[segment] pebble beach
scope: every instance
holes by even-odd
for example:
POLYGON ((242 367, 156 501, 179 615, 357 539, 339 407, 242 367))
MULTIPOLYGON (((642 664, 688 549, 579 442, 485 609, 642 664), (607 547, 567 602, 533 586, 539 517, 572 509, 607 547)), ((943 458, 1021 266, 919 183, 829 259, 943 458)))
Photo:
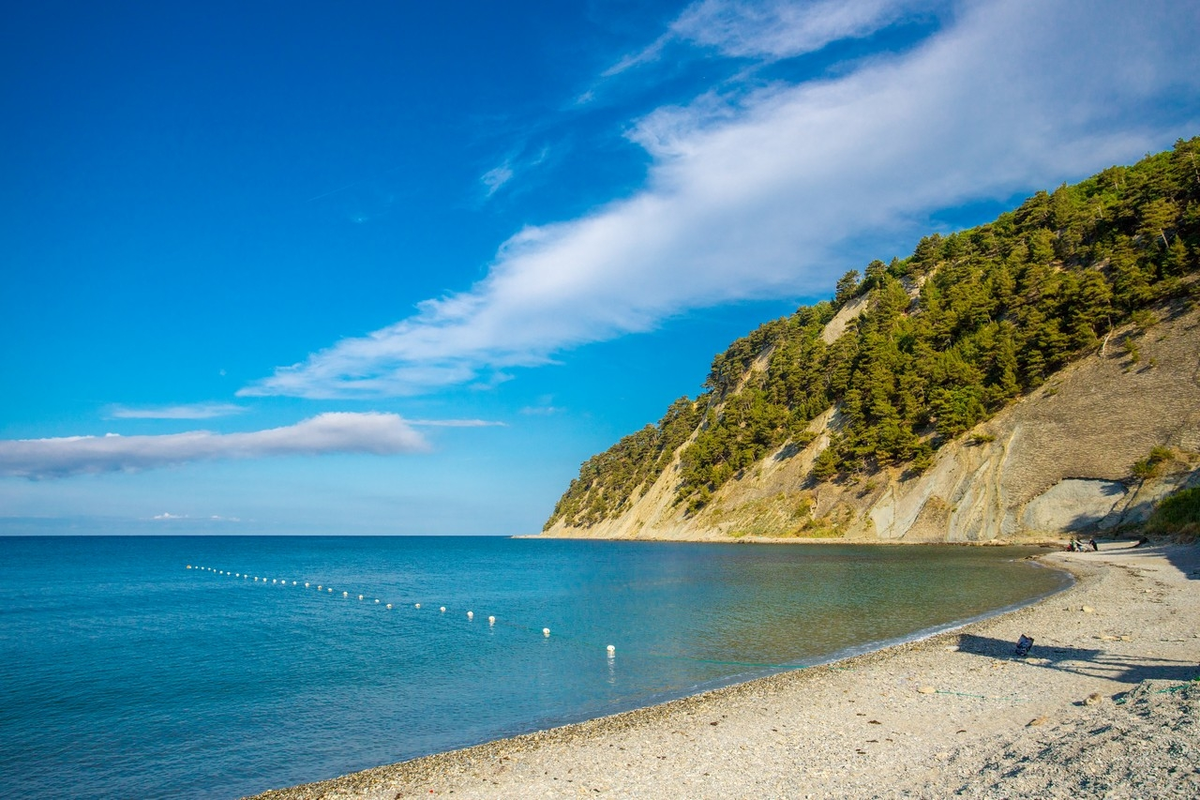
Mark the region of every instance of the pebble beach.
POLYGON ((1100 552, 1054 552, 1038 557, 1046 566, 1069 570, 1077 580, 1071 588, 1027 607, 921 640, 826 665, 784 673, 657 706, 359 772, 326 781, 270 791, 257 797, 275 800, 388 799, 452 796, 458 798, 610 797, 623 798, 805 798, 1014 797, 1195 798, 1200 789, 1200 546, 1139 547, 1102 542, 1100 552), (1035 641, 1025 658, 1014 655, 1016 641, 1024 634, 1035 641))

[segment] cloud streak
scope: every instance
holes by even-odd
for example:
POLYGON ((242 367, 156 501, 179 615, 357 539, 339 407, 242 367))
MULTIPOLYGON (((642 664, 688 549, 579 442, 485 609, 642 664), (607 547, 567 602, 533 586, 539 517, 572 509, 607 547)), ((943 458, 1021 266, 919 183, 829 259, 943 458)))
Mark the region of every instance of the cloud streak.
POLYGON ((758 3, 741 0, 703 0, 689 6, 671 26, 671 33, 676 37, 715 48, 724 55, 732 57, 781 59, 817 51, 831 43, 845 39, 866 37, 917 10, 945 5, 931 0, 822 0, 800 3, 787 0, 772 0, 758 3))
MULTIPOLYGON (((962 0, 948 25, 909 52, 848 64, 841 75, 803 83, 724 87, 680 106, 662 107, 635 122, 627 136, 652 157, 645 188, 578 219, 524 229, 501 246, 486 277, 468 290, 425 301, 406 319, 362 337, 345 339, 244 389, 238 394, 340 398, 410 395, 462 384, 486 383, 514 368, 545 364, 572 347, 654 329, 662 320, 695 309, 735 300, 825 292, 839 273, 914 237, 937 210, 1055 184, 1157 149, 1200 125, 1200 50, 1193 45, 1200 26, 1200 7, 1161 0, 1133 5, 1116 0, 962 0)), ((733 56, 757 55, 766 60, 811 50, 834 37, 860 36, 912 10, 911 2, 858 2, 841 11, 831 2, 811 4, 780 29, 770 23, 791 6, 770 4, 756 17, 746 4, 711 1, 690 6, 673 26, 699 44, 733 56), (697 20, 721 17, 723 25, 705 33, 697 20)))
POLYGON ((178 420, 215 418, 240 414, 248 409, 244 406, 227 403, 199 403, 193 404, 137 408, 131 408, 118 405, 109 409, 105 416, 110 419, 155 419, 178 420))
POLYGON ((943 7, 946 3, 933 0, 821 0, 797 3, 792 0, 769 0, 765 2, 747 2, 743 0, 701 0, 687 7, 662 36, 641 51, 624 58, 603 73, 603 77, 613 77, 634 68, 661 59, 669 44, 682 42, 713 49, 725 57, 776 60, 815 52, 836 41, 866 37, 911 14, 943 7))
POLYGON ((90 436, 0 441, 0 475, 36 479, 59 478, 77 474, 143 470, 197 461, 221 459, 249 459, 276 456, 357 453, 391 455, 427 451, 428 443, 404 420, 395 414, 334 412, 322 414, 290 426, 250 432, 224 434, 202 431, 166 435, 90 436))

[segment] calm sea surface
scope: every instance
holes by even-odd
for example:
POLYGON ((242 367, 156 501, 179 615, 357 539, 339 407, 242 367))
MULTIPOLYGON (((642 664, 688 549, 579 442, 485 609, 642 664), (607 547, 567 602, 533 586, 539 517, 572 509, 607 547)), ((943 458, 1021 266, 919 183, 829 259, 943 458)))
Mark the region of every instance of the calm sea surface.
POLYGON ((494 538, 196 537, 0 538, 0 796, 89 797, 234 797, 646 705, 789 667, 808 665, 930 631, 1063 588, 1064 575, 1020 560, 1028 549, 938 547, 764 546, 516 540, 494 538))

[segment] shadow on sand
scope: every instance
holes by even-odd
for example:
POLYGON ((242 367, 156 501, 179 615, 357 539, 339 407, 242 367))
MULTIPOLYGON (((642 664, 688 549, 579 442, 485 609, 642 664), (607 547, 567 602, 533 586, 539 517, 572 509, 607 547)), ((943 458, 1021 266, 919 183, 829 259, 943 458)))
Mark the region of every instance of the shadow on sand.
POLYGON ((1158 552, 1187 577, 1192 580, 1200 580, 1200 542, 1188 545, 1174 545, 1152 548, 1152 552, 1158 552))
MULTIPOLYGON (((1128 560, 1128 565, 1136 568, 1138 561, 1148 557, 1164 558, 1190 580, 1200 580, 1200 542, 1189 544, 1150 544, 1138 545, 1135 540, 1120 540, 1100 543, 1100 552, 1107 555, 1119 554, 1122 558, 1128 560)), ((1083 555, 1087 555, 1089 551, 1084 550, 1083 555)))
POLYGON ((1131 684, 1136 684, 1148 679, 1187 681, 1200 675, 1200 667, 1197 663, 1144 656, 1119 655, 1099 649, 1068 647, 1040 646, 1036 642, 1026 658, 1017 658, 1014 654, 1015 642, 966 633, 959 636, 959 652, 988 657, 1019 661, 1028 665, 1131 684))

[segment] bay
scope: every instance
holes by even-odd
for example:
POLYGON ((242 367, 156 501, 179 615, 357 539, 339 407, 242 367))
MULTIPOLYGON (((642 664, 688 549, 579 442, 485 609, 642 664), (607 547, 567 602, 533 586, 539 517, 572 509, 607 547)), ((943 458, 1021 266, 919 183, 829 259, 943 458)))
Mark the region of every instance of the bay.
POLYGON ((928 633, 1029 601, 1065 587, 1068 577, 1025 560, 1029 548, 814 546, 572 541, 477 537, 99 537, 0 537, 0 795, 94 797, 234 797, 643 706, 786 669, 801 668, 928 633))

